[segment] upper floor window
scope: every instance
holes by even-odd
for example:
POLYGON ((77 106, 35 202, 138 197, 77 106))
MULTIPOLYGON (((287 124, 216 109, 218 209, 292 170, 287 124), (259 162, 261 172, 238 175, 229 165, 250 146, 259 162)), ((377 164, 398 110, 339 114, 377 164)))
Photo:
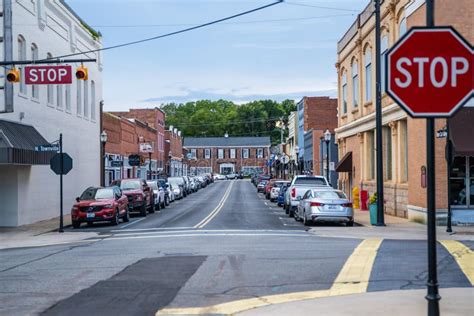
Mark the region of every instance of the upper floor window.
MULTIPOLYGON (((38 48, 36 44, 32 44, 31 49, 31 57, 33 61, 39 60, 38 59, 39 57, 38 48)), ((39 100, 39 86, 37 85, 32 85, 32 98, 39 100)))
POLYGON ((76 91, 77 89, 76 107, 77 115, 80 116, 82 115, 82 84, 83 80, 76 80, 76 91))
POLYGON ((345 72, 342 77, 342 110, 343 114, 347 113, 347 76, 345 72))
POLYGON ((205 160, 206 159, 210 159, 211 157, 211 150, 208 148, 207 147, 204 151, 205 160))
MULTIPOLYGON (((23 61, 21 60, 26 60, 26 42, 23 36, 20 35, 18 38, 18 60, 23 61)), ((27 93, 26 86, 24 79, 24 67, 19 67, 20 75, 20 80, 19 89, 20 93, 25 94, 27 93)))
POLYGON ((83 111, 84 118, 88 118, 89 116, 89 90, 88 81, 84 80, 84 106, 83 111))
POLYGON ((224 157, 224 149, 218 149, 218 159, 223 159, 224 157))
POLYGON ((364 57, 365 79, 365 102, 369 102, 372 101, 372 60, 371 51, 370 47, 367 47, 364 57))
POLYGON ((191 149, 190 151, 190 155, 191 157, 189 158, 193 159, 197 158, 197 150, 195 149, 191 149))
MULTIPOLYGON (((50 105, 54 106, 54 85, 48 84, 47 87, 47 103, 50 105)), ((52 54, 51 53, 47 53, 47 59, 49 59, 53 58, 52 54)))
POLYGON ((359 95, 359 84, 358 67, 358 63, 355 59, 352 65, 352 86, 353 102, 353 106, 355 109, 358 105, 359 95))
POLYGON ((58 109, 62 109, 63 107, 63 96, 62 85, 59 85, 59 83, 56 87, 57 92, 56 99, 56 105, 58 109))
POLYGON ((66 111, 70 113, 71 111, 71 87, 70 85, 66 85, 65 90, 65 97, 66 111))
POLYGON ((236 157, 236 150, 235 148, 231 148, 230 151, 230 158, 235 159, 236 157))
POLYGON ((256 157, 258 158, 262 158, 264 157, 264 153, 263 148, 259 148, 257 149, 257 153, 256 157))
POLYGON ((94 121, 95 121, 96 117, 96 93, 95 82, 93 81, 91 81, 91 106, 90 110, 91 120, 94 121))
POLYGON ((385 68, 385 57, 387 53, 388 49, 388 35, 385 35, 382 37, 381 44, 381 90, 379 91, 384 92, 386 91, 385 68))
POLYGON ((242 151, 242 158, 247 159, 249 158, 249 149, 247 148, 243 148, 242 151))

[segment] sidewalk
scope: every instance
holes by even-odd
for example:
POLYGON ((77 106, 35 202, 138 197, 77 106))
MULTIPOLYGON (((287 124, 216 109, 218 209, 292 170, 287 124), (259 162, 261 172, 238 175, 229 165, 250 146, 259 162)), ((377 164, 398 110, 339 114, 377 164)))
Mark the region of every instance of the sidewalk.
MULTIPOLYGON (((427 225, 412 222, 407 219, 385 214, 384 218, 386 226, 380 227, 371 225, 369 211, 362 211, 355 208, 354 213, 355 222, 360 226, 349 227, 335 226, 316 226, 311 228, 309 232, 322 237, 356 238, 360 239, 371 238, 423 240, 427 240, 427 225)), ((453 233, 446 233, 446 226, 437 226, 437 240, 474 240, 474 226, 452 226, 453 233)))
MULTIPOLYGON (((28 247, 34 247, 59 244, 76 242, 80 242, 88 238, 97 236, 97 233, 91 232, 68 232, 60 233, 58 232, 59 224, 59 218, 55 218, 36 223, 13 228, 0 228, 0 250, 2 249, 28 247)), ((70 214, 63 217, 64 223, 64 227, 71 226, 70 214)))
MULTIPOLYGON (((355 316, 365 316, 373 314, 390 316, 393 315, 427 315, 427 302, 424 297, 426 294, 426 289, 421 290, 404 290, 380 292, 371 292, 367 293, 314 299, 276 304, 244 311, 236 314, 242 316, 251 316, 256 315, 263 316, 267 315, 271 316, 280 315, 310 315, 312 314, 338 316, 348 315, 355 316)), ((455 288, 443 289, 439 290, 442 298, 440 302, 440 314, 453 316, 470 314, 474 309, 474 288, 455 288)))

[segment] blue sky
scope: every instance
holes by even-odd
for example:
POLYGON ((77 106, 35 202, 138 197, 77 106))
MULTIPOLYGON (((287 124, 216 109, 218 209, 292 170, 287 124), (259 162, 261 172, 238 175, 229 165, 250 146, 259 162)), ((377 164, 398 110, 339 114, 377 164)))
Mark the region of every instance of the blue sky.
MULTIPOLYGON (((125 110, 131 107, 152 107, 165 102, 185 102, 204 98, 214 100, 221 98, 239 102, 268 98, 278 100, 287 98, 298 99, 305 95, 335 95, 337 78, 335 67, 337 42, 356 18, 356 14, 364 8, 369 0, 288 0, 288 2, 220 24, 151 42, 104 52, 103 92, 106 110, 125 110), (336 8, 340 10, 311 7, 305 5, 336 8)), ((224 17, 271 3, 272 0, 69 0, 68 4, 89 24, 102 33, 104 46, 108 46, 159 35, 224 17)))

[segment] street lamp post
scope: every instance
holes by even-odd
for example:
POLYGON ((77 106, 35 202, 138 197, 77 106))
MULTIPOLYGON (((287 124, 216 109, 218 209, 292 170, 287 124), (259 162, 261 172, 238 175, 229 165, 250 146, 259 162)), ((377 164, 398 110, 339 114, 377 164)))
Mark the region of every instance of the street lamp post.
POLYGON ((299 147, 297 146, 295 147, 296 161, 296 175, 299 175, 300 173, 299 155, 299 147))
POLYGON ((327 152, 326 159, 326 169, 327 179, 330 183, 331 182, 330 179, 329 160, 329 144, 331 140, 331 133, 328 128, 326 130, 324 133, 324 138, 326 145, 326 154, 327 152))
POLYGON ((152 158, 152 154, 153 153, 149 152, 149 180, 152 180, 152 168, 151 164, 152 158))
POLYGON ((102 145, 101 149, 102 155, 102 161, 101 180, 101 186, 105 186, 105 173, 106 167, 105 169, 106 161, 105 147, 107 140, 108 136, 105 130, 100 134, 100 140, 102 145))
POLYGON ((168 157, 168 177, 172 176, 171 175, 171 166, 172 154, 173 153, 169 152, 168 157))

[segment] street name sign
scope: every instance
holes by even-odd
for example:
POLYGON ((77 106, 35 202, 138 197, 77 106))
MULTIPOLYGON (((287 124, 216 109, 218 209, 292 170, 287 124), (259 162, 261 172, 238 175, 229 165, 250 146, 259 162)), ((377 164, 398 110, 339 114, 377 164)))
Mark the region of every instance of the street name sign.
POLYGON ((128 164, 131 166, 139 166, 140 164, 140 156, 138 155, 129 155, 128 160, 128 164))
POLYGON ((66 153, 58 153, 51 158, 50 163, 50 168, 58 175, 66 175, 71 170, 72 170, 73 165, 73 161, 71 157, 66 153), (62 169, 61 166, 61 156, 63 161, 62 165, 62 169))
POLYGON ((60 148, 59 149, 59 145, 55 144, 45 144, 47 145, 43 145, 35 146, 35 151, 42 152, 58 152, 60 148))
POLYGON ((72 84, 72 67, 69 65, 64 65, 60 66, 25 66, 25 83, 32 85, 55 84, 72 84))
POLYGON ((399 40, 388 52, 386 58, 386 75, 387 93, 410 115, 415 118, 442 117, 446 118, 451 116, 471 98, 474 97, 474 53, 473 48, 453 27, 414 27, 399 40))

